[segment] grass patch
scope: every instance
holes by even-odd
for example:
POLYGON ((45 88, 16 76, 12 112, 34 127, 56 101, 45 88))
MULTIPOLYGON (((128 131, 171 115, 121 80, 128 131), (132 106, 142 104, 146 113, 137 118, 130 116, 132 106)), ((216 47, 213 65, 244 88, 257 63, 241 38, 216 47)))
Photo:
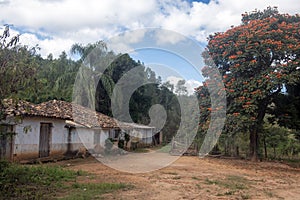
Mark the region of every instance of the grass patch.
POLYGON ((162 172, 165 174, 174 175, 178 175, 178 173, 176 172, 162 172))
POLYGON ((196 180, 200 180, 200 178, 193 176, 192 179, 196 180))
POLYGON ((233 190, 231 190, 224 193, 226 195, 234 195, 235 191, 233 190))
POLYGON ((228 190, 230 191, 226 191, 225 193, 219 193, 215 196, 225 196, 234 195, 236 191, 232 190, 228 190))
POLYGON ((131 152, 138 153, 148 153, 149 151, 149 149, 143 148, 138 148, 134 150, 131 152))
POLYGON ((166 145, 157 150, 157 152, 164 153, 169 153, 171 150, 171 145, 169 144, 167 145, 166 145))
POLYGON ((74 181, 78 175, 76 171, 67 170, 60 167, 38 166, 25 166, 14 164, 8 163, 4 161, 0 161, 0 196, 6 199, 17 199, 22 197, 22 199, 39 199, 46 198, 45 193, 50 195, 46 197, 49 197, 53 196, 54 192, 63 187, 63 182, 74 181))
POLYGON ((284 159, 283 162, 292 167, 296 168, 300 168, 300 159, 284 159))
MULTIPOLYGON (((225 188, 230 189, 230 191, 243 190, 249 188, 247 187, 248 183, 248 180, 243 177, 237 176, 229 176, 224 180, 211 180, 207 178, 205 181, 206 184, 213 185, 217 185, 225 188)), ((224 195, 228 195, 230 194, 226 194, 224 195)))
POLYGON ((64 199, 97 199, 99 195, 119 189, 132 188, 128 185, 119 183, 87 183, 85 184, 77 183, 77 177, 81 176, 90 175, 90 173, 80 170, 76 171, 70 170, 57 166, 47 166, 41 165, 27 166, 9 163, 4 161, 0 161, 0 199, 56 199, 60 197, 64 199), (60 195, 65 194, 67 195, 60 195))
POLYGON ((93 175, 91 173, 81 170, 77 170, 77 172, 76 172, 78 176, 88 176, 93 175))
POLYGON ((205 179, 205 183, 206 183, 210 185, 218 185, 221 183, 219 181, 215 180, 211 180, 207 178, 205 179))
POLYGON ((248 194, 242 194, 241 197, 243 200, 246 199, 250 199, 252 197, 248 194))
POLYGON ((265 190, 264 189, 264 193, 270 198, 274 197, 275 196, 272 192, 265 190))
POLYGON ((112 191, 123 189, 129 189, 133 187, 133 186, 121 183, 92 183, 94 184, 88 183, 74 183, 71 188, 69 194, 65 197, 60 198, 60 199, 65 200, 77 200, 96 199, 101 199, 101 195, 105 193, 114 192, 112 191))
POLYGON ((176 180, 181 179, 181 176, 174 176, 172 179, 176 180))

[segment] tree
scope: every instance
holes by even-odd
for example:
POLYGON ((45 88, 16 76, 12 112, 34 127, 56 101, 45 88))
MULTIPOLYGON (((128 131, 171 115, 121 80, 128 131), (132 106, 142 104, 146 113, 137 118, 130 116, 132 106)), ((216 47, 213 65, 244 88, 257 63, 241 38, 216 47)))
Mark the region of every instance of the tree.
MULTIPOLYGON (((29 93, 32 89, 33 83, 35 79, 34 75, 36 74, 37 64, 36 59, 37 61, 38 56, 36 56, 37 47, 30 48, 19 44, 19 35, 11 37, 10 32, 9 26, 5 26, 4 32, 0 38, 0 111, 3 105, 3 100, 6 98, 16 98, 20 92, 25 93, 29 93)), ((0 114, 0 119, 6 116, 0 114)))
POLYGON ((185 85, 185 80, 179 80, 177 83, 176 87, 176 91, 175 92, 179 95, 187 95, 187 87, 185 85))
POLYGON ((263 11, 255 11, 251 13, 246 13, 242 15, 242 24, 232 28, 223 33, 219 33, 209 36, 209 41, 207 47, 207 53, 211 56, 205 60, 207 64, 211 58, 215 65, 209 65, 203 69, 204 74, 213 68, 217 68, 223 77, 224 82, 227 94, 227 121, 226 125, 227 129, 234 132, 245 131, 249 131, 250 135, 250 154, 251 160, 258 160, 258 155, 259 135, 262 130, 263 122, 268 107, 275 97, 279 95, 282 90, 284 84, 294 84, 299 80, 300 46, 300 15, 279 14, 278 9, 269 7, 263 11))
POLYGON ((278 123, 279 125, 287 128, 292 129, 298 130, 298 134, 297 137, 300 142, 300 133, 299 135, 300 127, 300 83, 299 83, 295 85, 287 85, 286 88, 286 93, 281 94, 275 99, 274 100, 274 105, 271 109, 271 113, 273 114, 273 117, 270 117, 269 120, 270 122, 274 123, 274 121, 278 123))

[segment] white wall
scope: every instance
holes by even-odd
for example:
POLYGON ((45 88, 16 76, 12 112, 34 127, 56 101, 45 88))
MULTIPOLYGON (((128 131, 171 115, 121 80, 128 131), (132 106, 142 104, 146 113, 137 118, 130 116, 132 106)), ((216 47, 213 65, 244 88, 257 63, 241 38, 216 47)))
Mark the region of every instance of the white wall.
MULTIPOLYGON (((13 153, 17 159, 33 158, 37 158, 39 155, 39 148, 40 126, 41 123, 52 123, 53 126, 51 130, 50 147, 50 156, 56 154, 64 154, 68 149, 68 139, 69 129, 64 127, 66 126, 65 120, 52 118, 40 117, 24 117, 15 127, 15 132, 17 133, 15 137, 15 143, 13 153)), ((94 141, 94 132, 100 132, 100 139, 99 143, 104 147, 105 141, 109 136, 109 129, 100 130, 100 129, 97 130, 85 128, 71 128, 71 151, 76 151, 82 147, 89 149, 94 149, 95 147, 96 141, 94 141)))
POLYGON ((15 130, 16 134, 15 139, 14 154, 17 154, 17 156, 24 154, 37 154, 38 156, 39 148, 40 124, 41 123, 52 123, 53 125, 51 132, 50 148, 50 152, 61 151, 67 151, 67 143, 68 129, 64 127, 65 125, 65 121, 60 119, 45 118, 39 117, 26 117, 21 120, 21 123, 16 125, 15 130))
POLYGON ((152 140, 153 130, 151 129, 140 129, 139 131, 142 133, 143 137, 142 142, 145 144, 152 144, 152 140))
POLYGON ((94 149, 97 144, 99 145, 100 144, 103 148, 105 144, 105 140, 109 137, 109 130, 107 129, 91 129, 81 128, 77 128, 77 129, 73 131, 76 132, 77 136, 75 137, 74 138, 74 143, 81 142, 82 142, 87 149, 94 149), (95 141, 96 137, 95 138, 95 134, 100 134, 99 141, 95 141))
POLYGON ((76 129, 72 131, 72 144, 76 144, 82 146, 83 146, 88 149, 89 149, 93 148, 94 140, 94 133, 93 129, 81 128, 76 128, 76 129))

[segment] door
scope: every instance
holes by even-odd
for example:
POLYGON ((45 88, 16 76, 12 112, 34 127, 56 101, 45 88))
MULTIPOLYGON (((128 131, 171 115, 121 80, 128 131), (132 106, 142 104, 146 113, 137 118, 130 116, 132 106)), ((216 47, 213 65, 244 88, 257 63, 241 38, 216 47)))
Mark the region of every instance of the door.
POLYGON ((39 157, 48 157, 50 152, 50 146, 51 130, 52 124, 50 123, 41 123, 40 127, 40 131, 39 148, 39 157))
POLYGON ((12 160, 13 145, 14 137, 13 130, 13 126, 11 125, 0 125, 0 159, 5 159, 12 160))

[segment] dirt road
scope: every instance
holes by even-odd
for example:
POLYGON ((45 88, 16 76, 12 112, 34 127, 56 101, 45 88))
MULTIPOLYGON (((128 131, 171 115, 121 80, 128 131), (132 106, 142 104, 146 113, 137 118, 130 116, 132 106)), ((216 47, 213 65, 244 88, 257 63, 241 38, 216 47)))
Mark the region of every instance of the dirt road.
POLYGON ((300 169, 295 169, 284 164, 267 162, 252 163, 252 162, 241 160, 206 158, 202 159, 195 157, 182 157, 169 166, 152 172, 135 174, 117 171, 102 164, 91 157, 86 159, 80 159, 64 161, 56 164, 62 165, 75 170, 83 170, 91 173, 91 175, 82 177, 79 181, 84 182, 120 182, 133 185, 132 189, 108 194, 104 194, 103 199, 177 199, 289 199, 300 200, 300 169))

